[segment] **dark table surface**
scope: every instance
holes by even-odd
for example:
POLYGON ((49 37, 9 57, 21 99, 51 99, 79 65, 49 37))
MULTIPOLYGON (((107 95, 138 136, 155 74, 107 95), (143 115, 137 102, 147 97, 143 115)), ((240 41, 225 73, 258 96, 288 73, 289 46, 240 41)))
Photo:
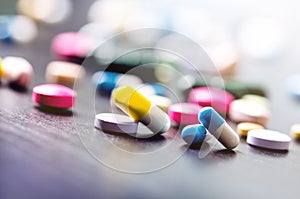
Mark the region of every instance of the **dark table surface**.
MULTIPOLYGON (((25 92, 18 92, 2 85, 0 91, 0 198, 137 198, 299 198, 298 186, 300 175, 300 143, 292 141, 289 152, 275 152, 251 147, 242 139, 238 148, 233 151, 224 150, 221 145, 216 144, 210 152, 204 158, 199 158, 199 150, 187 148, 176 129, 172 129, 162 136, 149 139, 141 139, 104 133, 93 128, 93 116, 85 103, 90 103, 91 99, 79 98, 75 110, 58 114, 41 109, 31 101, 31 91, 25 92)), ((289 133, 290 126, 294 123, 299 122, 300 104, 286 93, 284 89, 283 81, 287 75, 299 71, 296 52, 272 63, 258 63, 246 59, 238 70, 237 79, 245 80, 263 84, 268 90, 271 106, 272 116, 267 127, 289 133), (280 66, 286 66, 285 70, 280 66)), ((51 26, 39 24, 39 36, 35 42, 25 45, 0 43, 0 57, 11 55, 26 57, 33 65, 35 72, 35 80, 32 86, 40 84, 45 82, 44 75, 47 63, 53 59, 49 48, 51 40, 57 33, 65 31, 77 31, 79 27, 86 23, 86 11, 92 1, 73 0, 74 6, 73 17, 62 24, 51 26)), ((99 98, 99 111, 107 111, 108 99, 99 98)), ((88 87, 90 80, 86 79, 84 86, 88 87)), ((89 90, 81 89, 82 96, 89 90)))

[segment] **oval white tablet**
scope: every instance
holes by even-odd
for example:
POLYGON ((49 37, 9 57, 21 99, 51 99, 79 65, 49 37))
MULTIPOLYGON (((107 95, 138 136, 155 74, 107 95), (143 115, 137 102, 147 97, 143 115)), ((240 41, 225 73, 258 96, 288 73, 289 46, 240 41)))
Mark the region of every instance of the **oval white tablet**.
POLYGON ((260 147, 277 150, 288 150, 291 139, 288 135, 281 133, 277 131, 270 130, 264 129, 256 129, 248 132, 247 140, 246 140, 248 144, 255 146, 260 147))
POLYGON ((267 123, 270 117, 270 113, 269 109, 258 103, 254 102, 250 100, 240 99, 236 100, 235 100, 230 104, 229 115, 230 119, 234 122, 240 123, 241 122, 251 122, 260 124, 264 126, 266 126, 267 123))
POLYGON ((107 131, 111 132, 120 133, 133 134, 137 133, 138 125, 138 123, 133 121, 130 117, 124 115, 111 113, 100 113, 95 116, 94 125, 97 128, 99 128, 103 130, 103 131, 107 131))

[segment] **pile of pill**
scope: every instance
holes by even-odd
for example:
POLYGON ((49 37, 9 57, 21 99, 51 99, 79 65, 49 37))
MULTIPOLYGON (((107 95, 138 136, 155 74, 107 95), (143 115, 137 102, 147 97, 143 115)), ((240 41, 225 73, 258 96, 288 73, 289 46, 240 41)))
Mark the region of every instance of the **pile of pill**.
MULTIPOLYGON (((192 10, 189 15, 200 21, 201 27, 190 26, 193 23, 186 23, 186 12, 179 7, 176 15, 171 13, 169 17, 154 14, 152 9, 145 10, 139 1, 132 1, 128 3, 118 0, 101 0, 93 3, 88 12, 89 23, 81 27, 78 31, 68 32, 62 32, 53 37, 50 47, 54 60, 47 64, 45 79, 46 84, 35 86, 32 90, 32 101, 42 107, 57 109, 69 109, 74 106, 77 94, 73 89, 76 83, 83 81, 87 73, 85 68, 80 65, 87 57, 94 57, 100 67, 104 65, 130 42, 134 44, 146 44, 150 41, 155 41, 154 46, 158 47, 172 43, 177 34, 167 31, 163 34, 150 34, 145 37, 137 37, 130 35, 125 39, 107 43, 104 51, 96 47, 104 41, 112 36, 121 32, 141 28, 165 28, 179 32, 193 39, 202 46, 216 68, 206 67, 200 68, 205 75, 201 77, 190 67, 176 56, 155 52, 136 52, 116 58, 107 70, 100 69, 92 74, 91 80, 101 97, 110 97, 111 106, 123 112, 119 113, 99 113, 95 115, 94 126, 104 132, 133 135, 138 134, 138 128, 141 123, 152 131, 153 135, 166 133, 170 128, 181 130, 181 137, 189 145, 201 145, 208 135, 212 135, 226 148, 231 150, 237 148, 240 142, 240 135, 249 145, 267 149, 280 150, 288 150, 291 138, 287 135, 278 131, 266 129, 271 116, 270 103, 266 96, 266 90, 259 84, 241 82, 230 78, 234 73, 239 61, 239 53, 237 45, 241 45, 243 52, 260 59, 279 52, 272 52, 272 46, 267 46, 259 52, 255 52, 247 47, 246 40, 250 28, 244 25, 239 33, 239 40, 237 44, 225 36, 217 35, 226 32, 222 27, 210 20, 205 21, 199 13, 192 10), (126 71, 155 61, 152 75, 157 79, 153 82, 143 81, 147 74, 143 77, 126 71), (169 94, 173 92, 171 87, 184 94, 184 98, 175 102, 169 94), (236 131, 228 124, 227 119, 236 124, 236 131), (138 17, 142 12, 144 17, 138 17)), ((0 40, 26 43, 34 40, 38 35, 37 26, 34 20, 48 24, 58 23, 66 19, 71 13, 72 2, 68 0, 54 0, 50 2, 42 0, 19 0, 17 10, 22 15, 0 16, 0 40)), ((33 80, 33 67, 25 58, 8 56, 0 60, 0 80, 5 84, 13 84, 25 88, 29 88, 33 80)), ((293 75, 286 82, 289 92, 296 97, 300 97, 299 75, 293 75)), ((294 124, 289 131, 295 139, 300 139, 300 124, 294 124)))

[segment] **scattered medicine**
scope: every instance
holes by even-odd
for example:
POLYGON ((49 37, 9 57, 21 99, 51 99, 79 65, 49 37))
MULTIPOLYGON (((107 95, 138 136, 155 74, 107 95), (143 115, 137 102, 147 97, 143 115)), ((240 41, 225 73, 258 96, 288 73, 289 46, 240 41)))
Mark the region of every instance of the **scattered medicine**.
POLYGON ((76 92, 69 88, 61 85, 53 84, 43 84, 45 85, 40 85, 33 88, 32 97, 33 102, 35 102, 42 106, 45 106, 55 108, 70 108, 74 105, 76 96, 76 92))
POLYGON ((135 134, 137 133, 138 127, 138 123, 133 121, 130 117, 123 115, 111 113, 100 113, 95 116, 94 126, 97 128, 101 129, 104 131, 112 132, 116 133, 135 134))
POLYGON ((189 125, 183 128, 181 135, 184 141, 188 144, 195 145, 199 144, 203 142, 206 136, 206 132, 207 134, 205 127, 201 124, 197 124, 193 125, 189 125))
POLYGON ((226 122, 212 107, 204 107, 199 113, 199 120, 207 130, 219 140, 226 148, 231 149, 232 149, 238 146, 240 141, 239 137, 237 134, 226 122))
POLYGON ((152 102, 136 90, 129 86, 124 86, 126 87, 121 87, 114 90, 113 94, 113 98, 116 105, 123 111, 131 117, 135 121, 139 121, 149 128, 154 133, 163 133, 170 129, 170 119, 167 114, 155 105, 151 103, 152 102))
POLYGON ((247 140, 246 140, 248 144, 259 147, 276 150, 287 150, 289 149, 289 145, 291 141, 291 138, 287 135, 280 132, 266 129, 256 129, 248 132, 247 140))
POLYGON ((199 124, 198 117, 198 115, 199 111, 203 108, 200 105, 192 103, 178 103, 174 104, 169 107, 168 114, 171 120, 177 124, 182 125, 188 125, 195 124, 199 124))
POLYGON ((256 129, 263 129, 265 128, 261 125, 256 123, 246 122, 241 122, 243 123, 239 123, 237 126, 237 131, 240 135, 245 137, 247 136, 249 131, 256 129))
POLYGON ((75 82, 80 80, 84 77, 85 73, 85 69, 80 65, 73 63, 62 61, 52 61, 47 65, 46 74, 46 81, 49 83, 59 84, 64 85, 69 87, 73 87, 75 82))

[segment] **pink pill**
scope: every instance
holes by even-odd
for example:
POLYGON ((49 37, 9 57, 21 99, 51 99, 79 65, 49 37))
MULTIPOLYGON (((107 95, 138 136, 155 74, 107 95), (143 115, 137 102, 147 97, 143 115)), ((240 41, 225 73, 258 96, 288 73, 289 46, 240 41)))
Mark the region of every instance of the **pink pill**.
POLYGON ((193 89, 192 89, 190 93, 189 94, 188 102, 195 103, 199 104, 199 105, 204 107, 209 106, 213 107, 217 112, 222 113, 220 114, 226 113, 229 111, 229 107, 231 103, 234 99, 233 95, 228 92, 225 91, 217 88, 209 87, 201 87, 193 89))
POLYGON ((76 96, 76 92, 69 88, 61 85, 53 84, 43 84, 45 85, 40 85, 33 88, 32 99, 35 102, 41 105, 56 108, 69 108, 73 106, 75 101, 76 96))
POLYGON ((58 34, 52 41, 52 46, 51 44, 52 51, 57 58, 60 59, 65 60, 69 58, 70 57, 76 57, 83 58, 90 52, 91 48, 91 42, 90 38, 86 36, 76 32, 66 32, 64 33, 58 34))
POLYGON ((176 103, 178 104, 174 104, 169 107, 168 114, 170 118, 172 121, 177 123, 178 124, 190 125, 191 124, 199 124, 198 115, 198 114, 202 107, 197 104, 193 103, 176 103))

